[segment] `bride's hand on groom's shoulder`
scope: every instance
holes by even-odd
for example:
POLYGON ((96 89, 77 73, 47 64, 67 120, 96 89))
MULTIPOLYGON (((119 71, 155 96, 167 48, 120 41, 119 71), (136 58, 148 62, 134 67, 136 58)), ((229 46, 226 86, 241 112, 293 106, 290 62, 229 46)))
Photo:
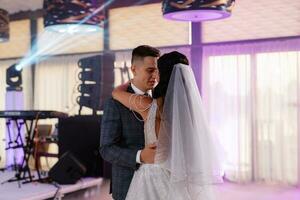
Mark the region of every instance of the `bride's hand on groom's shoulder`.
POLYGON ((150 145, 146 145, 144 149, 141 152, 141 156, 140 154, 141 160, 141 162, 144 163, 150 164, 154 163, 154 159, 156 151, 156 144, 148 144, 150 145))

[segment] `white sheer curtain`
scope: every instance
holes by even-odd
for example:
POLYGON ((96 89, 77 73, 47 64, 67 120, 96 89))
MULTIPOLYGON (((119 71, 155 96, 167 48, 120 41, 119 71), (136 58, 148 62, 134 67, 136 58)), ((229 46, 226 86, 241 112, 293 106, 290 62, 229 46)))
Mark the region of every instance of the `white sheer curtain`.
POLYGON ((249 56, 245 55, 241 55, 237 56, 224 56, 210 57, 208 61, 209 63, 209 68, 204 74, 207 78, 209 82, 208 86, 204 92, 203 90, 203 98, 209 114, 208 118, 213 131, 219 136, 221 144, 224 146, 227 157, 227 161, 225 164, 226 175, 235 180, 250 180, 251 178, 251 128, 251 107, 250 84, 250 69, 249 56))
MULTIPOLYGON (((32 68, 28 67, 23 69, 22 74, 22 78, 23 82, 22 84, 24 95, 24 109, 32 109, 33 102, 32 99, 32 78, 31 69, 32 68)), ((18 60, 14 59, 10 59, 12 60, 0 60, 0 98, 0 110, 5 110, 5 104, 6 86, 7 88, 6 81, 6 69, 12 65, 18 62, 18 60)), ((0 168, 5 166, 5 148, 7 140, 6 139, 6 130, 5 119, 1 118, 0 119, 0 158, 1 156, 0 164, 0 168)))
POLYGON ((257 181, 261 182, 295 184, 299 183, 300 131, 299 123, 300 119, 299 105, 300 99, 300 40, 274 41, 248 44, 214 45, 204 47, 203 83, 202 87, 204 104, 206 105, 210 124, 218 135, 225 149, 227 156, 227 161, 225 165, 225 174, 229 180, 241 182, 257 181))
POLYGON ((79 68, 77 63, 80 58, 91 56, 92 55, 75 55, 73 56, 66 56, 50 57, 49 59, 42 61, 38 63, 35 69, 35 89, 34 108, 41 110, 54 110, 68 113, 70 115, 78 114, 79 107, 75 99, 79 96, 79 92, 77 91, 77 87, 80 83, 78 78, 78 74, 81 69, 79 68))
POLYGON ((300 155, 298 150, 299 146, 298 140, 300 131, 299 123, 300 81, 300 51, 289 51, 291 52, 273 53, 263 53, 257 54, 257 60, 256 97, 257 101, 256 106, 256 129, 257 133, 256 140, 257 155, 255 177, 268 181, 280 181, 290 183, 296 183, 298 180, 298 170, 297 166, 300 155))

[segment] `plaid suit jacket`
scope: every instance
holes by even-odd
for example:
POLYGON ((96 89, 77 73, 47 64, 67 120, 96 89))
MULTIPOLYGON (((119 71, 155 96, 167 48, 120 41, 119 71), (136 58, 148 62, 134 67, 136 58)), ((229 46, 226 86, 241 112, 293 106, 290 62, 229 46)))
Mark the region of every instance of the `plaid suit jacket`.
MULTIPOLYGON (((100 143, 100 151, 102 158, 112 164, 112 182, 111 186, 112 191, 112 195, 115 200, 124 200, 128 191, 134 172, 139 166, 136 162, 136 157, 137 151, 144 148, 145 139, 144 138, 144 123, 138 120, 130 110, 117 101, 111 98, 106 100, 104 107, 104 113, 102 119, 100 143)), ((133 89, 129 86, 127 91, 133 93, 133 89)), ((135 114, 141 119, 143 118, 137 113, 135 114)))

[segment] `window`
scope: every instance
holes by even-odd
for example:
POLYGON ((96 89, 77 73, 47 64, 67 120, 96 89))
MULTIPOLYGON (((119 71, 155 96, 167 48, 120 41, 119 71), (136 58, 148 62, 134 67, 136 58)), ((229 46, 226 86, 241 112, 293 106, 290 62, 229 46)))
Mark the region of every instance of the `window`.
POLYGON ((299 146, 298 142, 300 135, 300 129, 299 125, 300 117, 299 113, 300 91, 300 51, 282 51, 280 52, 262 52, 239 55, 214 55, 206 57, 206 66, 204 70, 204 74, 203 85, 204 89, 203 97, 208 113, 208 119, 214 131, 218 135, 226 153, 227 158, 225 167, 225 173, 228 179, 239 182, 256 181, 274 182, 296 184, 299 182, 298 170, 299 146))

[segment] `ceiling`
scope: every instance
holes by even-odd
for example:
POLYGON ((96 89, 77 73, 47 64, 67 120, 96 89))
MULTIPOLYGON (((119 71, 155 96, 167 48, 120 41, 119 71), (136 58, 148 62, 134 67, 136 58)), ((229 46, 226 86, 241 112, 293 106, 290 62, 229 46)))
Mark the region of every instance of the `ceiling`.
MULTIPOLYGON (((0 8, 7 10, 10 14, 11 15, 21 12, 31 11, 35 11, 43 8, 43 0, 0 0, 0 8)), ((123 7, 137 5, 162 2, 160 1, 162 0, 113 0, 109 7, 112 8, 119 7, 123 7)), ((107 2, 107 0, 98 0, 101 2, 107 2)))
MULTIPOLYGON (((293 1, 287 0, 265 0, 261 1, 243 0, 236 4, 232 17, 222 20, 204 22, 202 27, 203 37, 203 42, 207 43, 212 42, 232 41, 267 38, 275 38, 295 36, 300 36, 300 0, 293 1)), ((0 0, 0 7, 10 12, 10 20, 15 21, 27 18, 37 18, 42 16, 43 12, 42 8, 43 4, 43 0, 0 0)), ((106 2, 113 1, 108 8, 127 7, 138 5, 163 2, 161 0, 96 0, 100 2, 106 2)), ((143 12, 138 15, 143 16, 143 12)), ((150 23, 157 23, 154 21, 150 23)))
POLYGON ((21 0, 0 0, 0 8, 7 10, 10 14, 19 13, 17 12, 26 11, 34 11, 42 8, 43 2, 43 0, 25 0, 27 1, 21 0))

